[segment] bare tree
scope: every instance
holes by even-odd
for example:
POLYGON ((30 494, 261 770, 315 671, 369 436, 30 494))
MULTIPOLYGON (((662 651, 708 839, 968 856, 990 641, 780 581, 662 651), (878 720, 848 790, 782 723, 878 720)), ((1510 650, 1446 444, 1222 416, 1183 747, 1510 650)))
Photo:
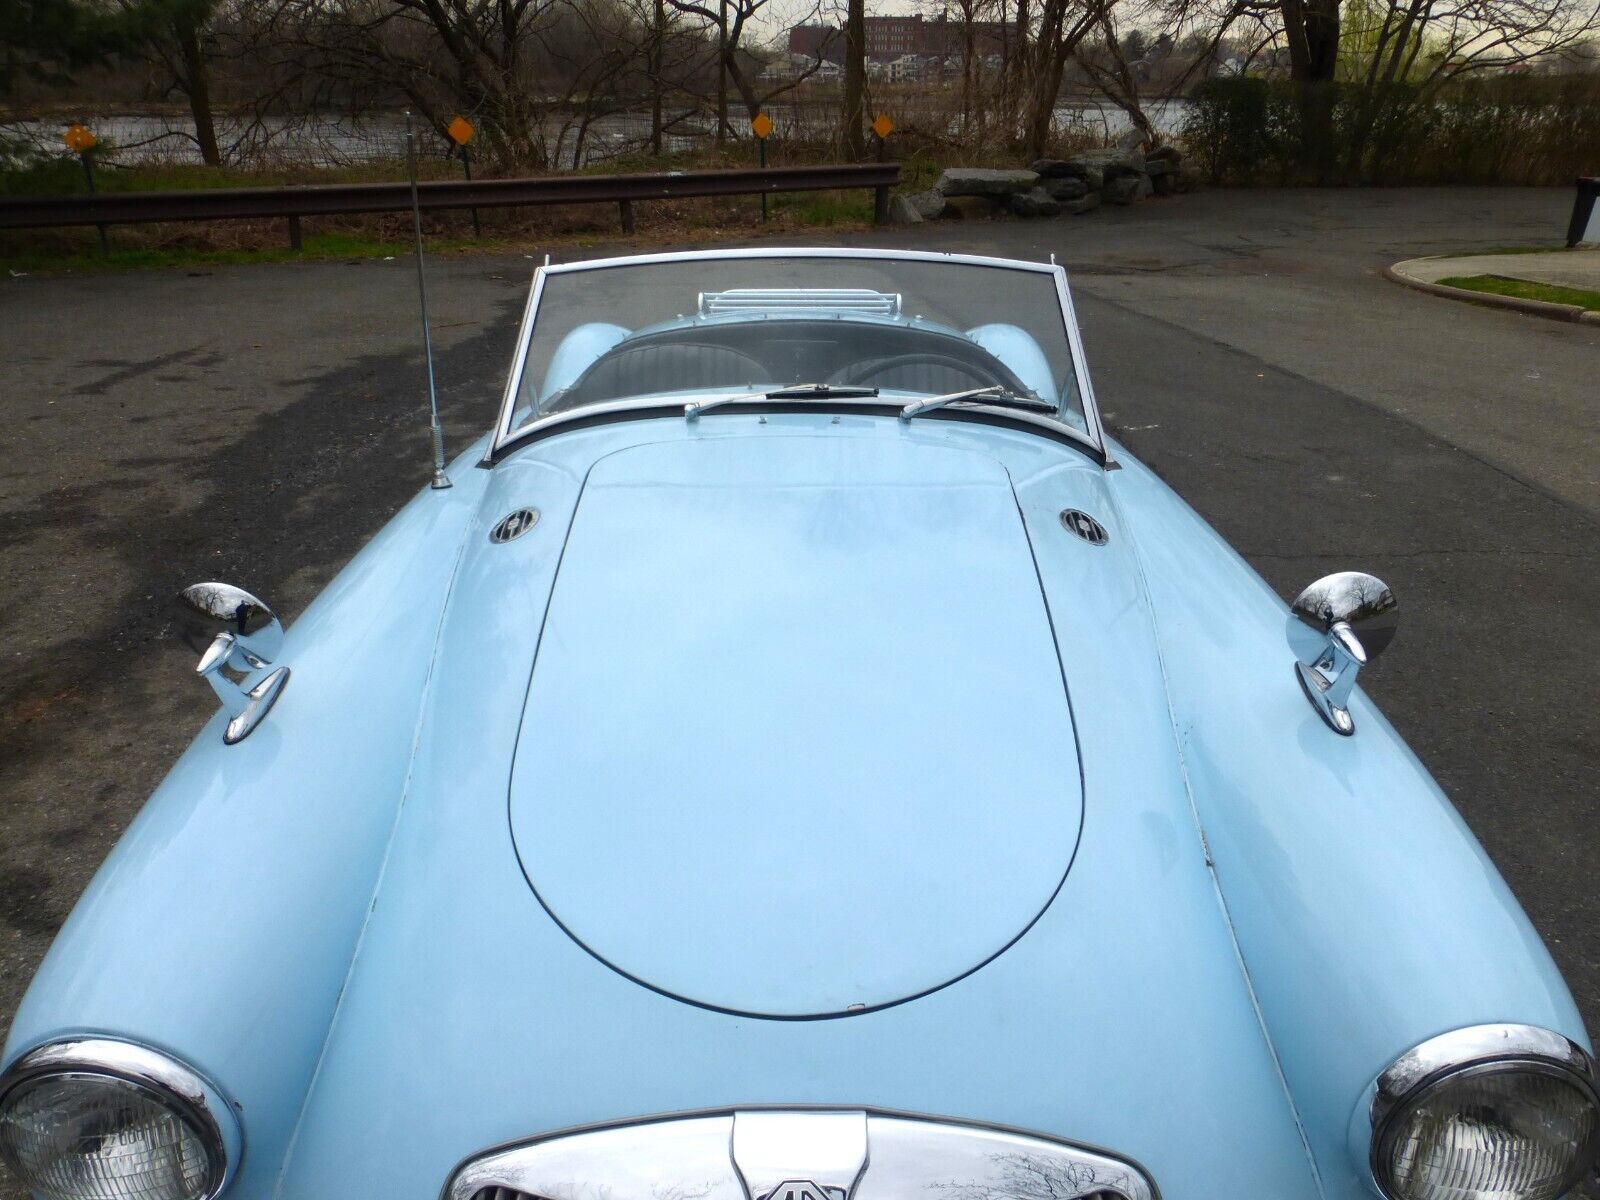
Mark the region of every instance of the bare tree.
MULTIPOLYGON (((717 124, 719 142, 727 129, 727 98, 723 88, 729 83, 737 93, 748 117, 753 118, 769 102, 792 89, 809 77, 821 65, 822 53, 821 49, 806 70, 764 91, 759 90, 746 51, 744 39, 758 16, 772 0, 717 0, 715 9, 708 0, 667 0, 668 4, 679 13, 696 16, 717 33, 715 59, 719 95, 717 124)), ((814 0, 805 19, 814 18, 818 10, 818 0, 814 0)))
POLYGON ((163 90, 183 95, 189 105, 194 126, 194 140, 206 165, 218 166, 222 161, 213 113, 208 55, 209 27, 217 8, 217 0, 116 0, 129 36, 128 44, 134 56, 143 58, 163 76, 163 90))
POLYGON ((1099 25, 1115 0, 1040 0, 1036 19, 1028 13, 1027 0, 1019 0, 1018 44, 1012 54, 1011 63, 1018 80, 1022 102, 1021 127, 1023 148, 1035 157, 1046 151, 1066 65, 1090 33, 1099 25))
POLYGON ((845 70, 841 141, 844 153, 847 157, 855 159, 863 157, 865 152, 864 127, 864 111, 866 76, 866 46, 864 0, 848 0, 845 31, 845 70))

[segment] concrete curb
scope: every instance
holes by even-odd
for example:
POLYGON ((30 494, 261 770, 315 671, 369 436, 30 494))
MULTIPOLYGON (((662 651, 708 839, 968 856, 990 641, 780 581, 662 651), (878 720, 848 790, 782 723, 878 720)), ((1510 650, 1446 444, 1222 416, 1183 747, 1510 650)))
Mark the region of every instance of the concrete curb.
POLYGON ((1425 280, 1407 273, 1405 268, 1415 263, 1427 262, 1434 258, 1455 256, 1430 256, 1398 262, 1385 269, 1385 276, 1396 283, 1424 292, 1466 302, 1488 306, 1505 308, 1531 315, 1561 320, 1600 324, 1600 310, 1587 310, 1578 306, 1494 294, 1459 288, 1425 280))

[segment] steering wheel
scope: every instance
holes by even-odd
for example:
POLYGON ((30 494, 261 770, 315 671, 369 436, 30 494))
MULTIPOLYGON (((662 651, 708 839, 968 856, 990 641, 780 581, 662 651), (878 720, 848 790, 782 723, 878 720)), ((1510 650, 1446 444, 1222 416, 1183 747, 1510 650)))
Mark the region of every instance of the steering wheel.
POLYGON ((966 387, 1007 386, 1003 380, 979 366, 950 355, 930 352, 919 352, 893 356, 877 360, 861 366, 852 366, 837 373, 834 382, 865 386, 882 386, 896 390, 937 392, 961 390, 966 387), (896 373, 906 376, 905 381, 887 382, 896 373), (952 378, 933 384, 941 373, 947 374, 952 378))

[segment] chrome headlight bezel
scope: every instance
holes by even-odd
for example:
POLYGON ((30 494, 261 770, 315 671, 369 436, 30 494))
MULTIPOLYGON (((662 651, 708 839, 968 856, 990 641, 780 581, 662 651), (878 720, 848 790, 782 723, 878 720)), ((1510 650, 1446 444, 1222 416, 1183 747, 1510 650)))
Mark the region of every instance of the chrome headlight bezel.
POLYGON ((242 1150, 242 1133, 231 1110, 217 1090, 192 1069, 168 1055, 133 1043, 103 1038, 83 1038, 44 1044, 24 1054, 0 1075, 0 1111, 17 1088, 48 1078, 91 1078, 116 1080, 143 1090, 182 1119, 199 1138, 208 1160, 202 1200, 213 1200, 227 1187, 242 1150))
MULTIPOLYGON (((1484 1075, 1515 1072, 1556 1077, 1576 1087, 1600 1113, 1600 1083, 1593 1058, 1582 1047, 1563 1035, 1539 1027, 1514 1024, 1488 1024, 1454 1030, 1426 1040, 1397 1058, 1379 1077, 1370 1092, 1368 1164, 1375 1184, 1383 1196, 1400 1200, 1391 1171, 1394 1145, 1407 1115, 1446 1086, 1484 1075)), ((1587 1147, 1579 1152, 1570 1188, 1600 1153, 1600 1132, 1598 1128, 1587 1147)))

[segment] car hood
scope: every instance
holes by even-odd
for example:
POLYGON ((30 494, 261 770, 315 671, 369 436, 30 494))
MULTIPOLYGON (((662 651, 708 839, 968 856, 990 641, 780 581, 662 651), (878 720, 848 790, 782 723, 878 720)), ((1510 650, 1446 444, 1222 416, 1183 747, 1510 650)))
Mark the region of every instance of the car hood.
POLYGON ((600 423, 542 441, 457 485, 482 487, 441 627, 405 796, 372 905, 279 1186, 279 1195, 374 1195, 432 1200, 461 1159, 543 1131, 655 1113, 760 1105, 842 1105, 937 1114, 1044 1131, 1142 1161, 1168 1200, 1246 1193, 1287 1200, 1315 1195, 1293 1116, 1260 1026, 1189 803, 1131 526, 1108 472, 1074 448, 990 425, 807 412, 600 423), (540 514, 514 541, 492 541, 495 525, 522 507, 540 514), (1109 536, 1095 544, 1063 510, 1089 513, 1109 536))
POLYGON ((819 439, 802 454, 793 439, 711 439, 634 447, 603 458, 587 476, 566 539, 529 686, 510 782, 510 818, 522 867, 544 907, 588 952, 641 983, 695 1003, 749 1014, 795 1017, 874 1008, 933 990, 999 954, 1035 920, 1059 888, 1078 840, 1083 805, 1072 715, 1035 564, 1007 471, 995 458, 969 450, 885 440, 819 439))

